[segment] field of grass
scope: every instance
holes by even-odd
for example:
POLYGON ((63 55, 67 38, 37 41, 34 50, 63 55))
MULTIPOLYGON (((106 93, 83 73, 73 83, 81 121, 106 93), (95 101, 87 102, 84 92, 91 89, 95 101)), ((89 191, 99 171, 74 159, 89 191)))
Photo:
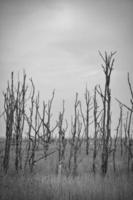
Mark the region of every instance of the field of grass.
MULTIPOLYGON (((21 173, 17 175, 14 169, 14 153, 11 154, 10 164, 10 168, 8 174, 4 176, 2 172, 0 174, 0 200, 62 200, 133 200, 133 173, 128 174, 127 171, 126 154, 121 157, 119 151, 118 152, 116 158, 116 173, 113 172, 112 162, 112 158, 110 155, 109 163, 109 167, 107 175, 103 178, 100 174, 100 153, 98 154, 97 161, 97 169, 95 177, 92 171, 92 151, 89 152, 89 156, 85 156, 85 149, 83 144, 81 150, 78 155, 78 174, 74 179, 70 176, 65 176, 64 173, 61 177, 57 176, 57 166, 58 156, 57 152, 48 157, 46 160, 44 159, 39 162, 35 165, 34 171, 31 175, 28 171, 25 174, 21 173)), ((66 164, 69 151, 69 147, 67 147, 66 152, 66 164)), ((50 147, 53 149, 54 146, 50 147)), ((39 152, 37 152, 38 157, 39 152)))
POLYGON ((43 176, 39 174, 29 176, 9 176, 1 177, 0 184, 0 199, 3 200, 60 200, 115 200, 133 200, 133 176, 128 177, 124 175, 116 176, 108 176, 103 179, 100 175, 92 176, 94 175, 79 176, 75 178, 67 177, 69 178, 63 177, 59 177, 52 175, 47 176, 43 176))

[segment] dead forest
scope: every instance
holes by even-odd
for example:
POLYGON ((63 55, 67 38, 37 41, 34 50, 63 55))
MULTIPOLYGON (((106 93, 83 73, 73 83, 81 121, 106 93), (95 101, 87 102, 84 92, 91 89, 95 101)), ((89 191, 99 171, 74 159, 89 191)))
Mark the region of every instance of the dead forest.
POLYGON ((116 99, 119 109, 119 117, 115 131, 111 129, 113 114, 111 108, 112 96, 110 83, 112 74, 115 69, 115 58, 116 52, 108 54, 108 53, 103 54, 99 53, 103 64, 102 65, 101 70, 103 70, 104 84, 104 89, 99 85, 95 86, 93 94, 89 92, 89 88, 86 87, 84 94, 84 102, 81 101, 77 92, 75 96, 75 102, 73 106, 73 114, 69 123, 65 117, 65 99, 62 103, 62 110, 60 111, 57 119, 52 119, 52 111, 55 94, 54 90, 50 98, 47 103, 46 101, 40 102, 40 95, 36 90, 33 79, 28 79, 26 74, 24 71, 22 81, 15 81, 15 76, 12 71, 10 81, 8 81, 6 90, 3 93, 4 102, 0 121, 5 123, 5 137, 0 140, 0 163, 1 173, 5 174, 5 175, 13 171, 14 174, 19 174, 34 173, 40 163, 45 162, 50 159, 55 159, 55 169, 54 173, 59 176, 73 177, 73 178, 79 175, 79 165, 81 165, 85 156, 89 160, 88 169, 90 173, 95 174, 99 173, 104 177, 108 174, 110 170, 115 174, 116 173, 124 168, 125 172, 128 174, 133 172, 133 87, 131 83, 131 78, 129 74, 127 76, 127 82, 130 93, 130 105, 125 105, 120 99, 116 99), (118 164, 119 158, 121 158, 122 168, 118 164))

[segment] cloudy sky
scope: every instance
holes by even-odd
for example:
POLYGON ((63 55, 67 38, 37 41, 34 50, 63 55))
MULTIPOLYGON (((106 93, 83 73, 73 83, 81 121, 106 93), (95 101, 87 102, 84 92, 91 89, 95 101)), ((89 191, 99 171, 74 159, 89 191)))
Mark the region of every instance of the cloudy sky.
MULTIPOLYGON (((15 72, 16 76, 25 69, 29 78, 32 77, 35 83, 37 90, 40 90, 42 98, 49 98, 54 87, 56 89, 55 110, 60 109, 62 99, 66 99, 69 112, 74 100, 75 92, 78 91, 82 96, 86 83, 88 87, 92 92, 95 84, 103 84, 104 76, 100 64, 103 62, 98 54, 98 49, 102 52, 106 51, 117 51, 116 57, 115 68, 112 75, 112 98, 116 97, 127 103, 129 100, 129 93, 127 85, 127 73, 128 71, 133 78, 133 61, 132 57, 133 47, 133 0, 47 0, 0 0, 0 93, 5 89, 7 80, 10 76, 11 71, 15 72)), ((2 104, 2 95, 0 94, 0 101, 2 104)))

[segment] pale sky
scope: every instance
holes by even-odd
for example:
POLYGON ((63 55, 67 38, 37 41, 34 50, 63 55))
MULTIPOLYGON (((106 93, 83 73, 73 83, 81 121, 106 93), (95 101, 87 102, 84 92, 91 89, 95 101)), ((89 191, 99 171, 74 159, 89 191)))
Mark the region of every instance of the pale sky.
MULTIPOLYGON (((50 97, 53 89, 56 90, 54 105, 54 111, 58 113, 60 111, 62 99, 66 99, 67 112, 71 112, 76 90, 79 93, 81 98, 83 98, 84 89, 87 83, 91 93, 96 84, 103 84, 104 80, 104 76, 100 64, 102 64, 102 60, 98 54, 98 49, 102 52, 106 51, 117 51, 116 57, 115 68, 112 75, 112 99, 116 97, 125 103, 129 103, 129 93, 127 85, 127 73, 128 71, 133 79, 133 0, 49 0, 0 0, 0 93, 6 88, 6 83, 10 76, 11 71, 14 71, 17 79, 18 73, 21 73, 24 68, 29 78, 32 77, 36 87, 40 92, 42 99, 46 99, 50 97)), ((0 94, 0 104, 3 102, 2 95, 0 94)), ((114 105, 114 111, 116 111, 116 105, 114 105)))

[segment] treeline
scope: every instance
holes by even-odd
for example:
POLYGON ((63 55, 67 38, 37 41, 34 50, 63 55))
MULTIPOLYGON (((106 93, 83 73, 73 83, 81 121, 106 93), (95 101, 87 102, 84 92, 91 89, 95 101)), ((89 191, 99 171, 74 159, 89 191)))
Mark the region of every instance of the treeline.
POLYGON ((115 60, 114 57, 115 53, 112 53, 103 55, 99 52, 103 62, 102 67, 105 78, 104 89, 99 85, 95 86, 93 95, 91 95, 87 87, 86 88, 84 96, 84 105, 80 100, 76 92, 74 107, 74 113, 71 119, 70 127, 68 129, 68 121, 64 119, 65 109, 65 100, 62 104, 62 110, 59 114, 58 119, 55 119, 52 123, 52 106, 54 99, 55 92, 53 91, 51 98, 47 102, 43 101, 42 106, 40 103, 40 94, 36 92, 35 86, 33 81, 31 78, 29 84, 27 84, 27 77, 25 73, 23 75, 23 80, 16 83, 14 83, 14 75, 12 71, 10 83, 8 80, 7 89, 3 94, 4 98, 4 111, 1 117, 4 117, 6 130, 6 136, 4 144, 4 152, 1 161, 2 169, 6 175, 10 167, 10 159, 13 159, 15 169, 17 174, 23 170, 23 174, 27 169, 33 173, 35 164, 44 159, 48 159, 51 154, 58 153, 57 170, 58 176, 64 173, 74 176, 78 175, 77 169, 79 160, 78 157, 84 146, 86 156, 92 156, 92 170, 94 174, 97 172, 97 168, 96 161, 100 151, 100 167, 102 175, 105 176, 108 171, 109 159, 112 155, 113 167, 114 173, 116 170, 116 151, 120 148, 121 156, 127 157, 127 166, 128 172, 133 170, 133 130, 132 132, 133 124, 133 90, 128 73, 128 83, 131 96, 131 100, 130 98, 131 105, 125 105, 120 100, 116 99, 118 103, 120 112, 115 134, 112 134, 111 129, 111 114, 112 116, 111 107, 111 93, 110 82, 115 60), (13 146, 14 156, 11 158, 12 145, 13 146), (51 151, 50 146, 54 147, 51 151), (40 153, 37 152, 41 149, 40 153), (66 154, 66 148, 68 149, 66 154), (66 161, 66 157, 67 155, 67 163, 66 161))

